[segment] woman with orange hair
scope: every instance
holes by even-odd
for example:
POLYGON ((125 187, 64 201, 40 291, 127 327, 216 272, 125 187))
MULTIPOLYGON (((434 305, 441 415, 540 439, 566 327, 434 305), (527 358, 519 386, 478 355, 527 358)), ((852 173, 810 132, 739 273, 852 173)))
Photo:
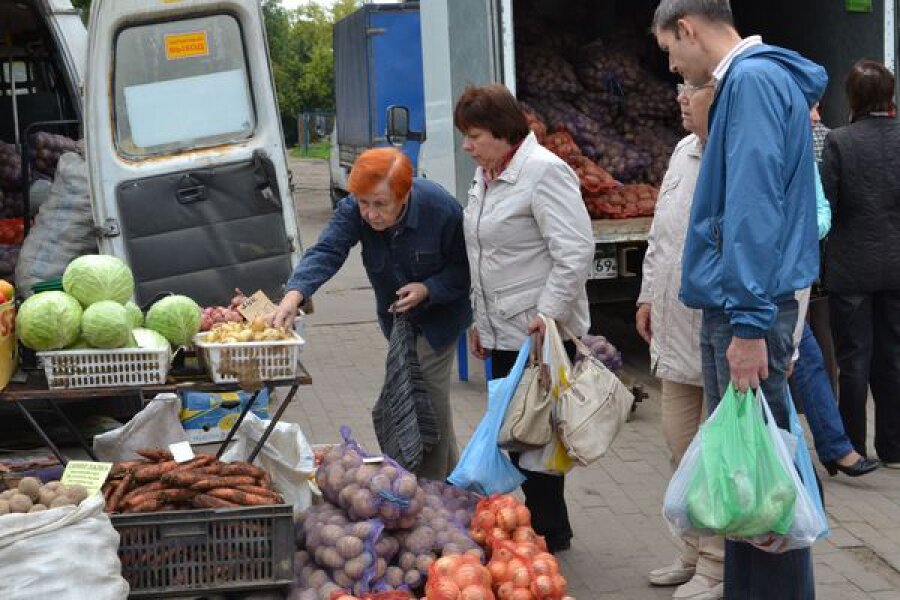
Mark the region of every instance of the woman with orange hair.
POLYGON ((430 479, 444 480, 456 465, 458 453, 448 396, 455 344, 473 318, 469 298, 470 278, 462 225, 462 209, 458 202, 438 184, 422 179, 414 179, 412 166, 405 154, 393 147, 369 149, 357 158, 348 179, 349 196, 339 203, 331 220, 315 245, 306 251, 286 286, 287 291, 273 318, 276 325, 285 325, 292 322, 304 298, 309 298, 342 267, 351 248, 360 242, 364 265, 376 297, 377 314, 383 333, 388 337, 394 323, 392 311, 407 314, 416 331, 416 349, 426 388, 430 395, 438 423, 440 438, 436 445, 426 452, 416 474, 430 479))

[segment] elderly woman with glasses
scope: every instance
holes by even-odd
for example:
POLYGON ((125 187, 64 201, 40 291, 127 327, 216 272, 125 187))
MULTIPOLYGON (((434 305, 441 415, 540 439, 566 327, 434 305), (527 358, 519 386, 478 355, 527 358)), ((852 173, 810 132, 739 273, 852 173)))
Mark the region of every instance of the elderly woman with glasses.
POLYGON ((456 342, 471 322, 472 314, 469 298, 470 278, 462 226, 462 210, 458 202, 436 183, 413 177, 413 169, 408 157, 396 148, 375 148, 362 153, 354 163, 348 181, 349 196, 339 203, 333 216, 315 245, 307 249, 286 286, 287 291, 272 319, 277 326, 292 323, 303 300, 310 297, 342 267, 352 247, 360 243, 365 268, 375 294, 378 319, 384 335, 388 336, 392 328, 394 311, 407 314, 416 331, 416 349, 423 376, 437 419, 440 438, 436 445, 426 452, 415 474, 429 479, 444 480, 457 463, 458 453, 449 400, 449 387, 456 342))
MULTIPOLYGON (((637 330, 650 346, 652 372, 661 380, 662 429, 670 452, 671 466, 676 467, 705 417, 699 331, 701 322, 700 311, 686 308, 678 298, 681 279, 681 260, 694 192, 708 131, 708 113, 714 97, 714 84, 710 82, 697 87, 679 83, 677 99, 681 111, 682 125, 690 134, 676 146, 661 186, 643 265, 643 278, 636 319, 637 330)), ((700 537, 685 535, 681 555, 670 565, 650 572, 649 579, 652 585, 679 586, 673 593, 673 599, 713 599, 723 597, 724 540, 719 536, 700 537)))

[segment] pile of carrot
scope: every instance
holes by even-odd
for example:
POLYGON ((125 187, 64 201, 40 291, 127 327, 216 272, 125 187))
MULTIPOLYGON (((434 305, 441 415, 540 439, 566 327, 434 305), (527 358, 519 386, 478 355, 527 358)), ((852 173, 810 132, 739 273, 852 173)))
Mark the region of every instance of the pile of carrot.
POLYGON ((209 455, 199 455, 187 462, 177 463, 167 450, 147 449, 138 452, 144 459, 115 463, 102 490, 106 503, 106 512, 153 512, 197 508, 230 508, 284 503, 282 497, 274 490, 271 478, 265 470, 245 462, 224 463, 209 455))

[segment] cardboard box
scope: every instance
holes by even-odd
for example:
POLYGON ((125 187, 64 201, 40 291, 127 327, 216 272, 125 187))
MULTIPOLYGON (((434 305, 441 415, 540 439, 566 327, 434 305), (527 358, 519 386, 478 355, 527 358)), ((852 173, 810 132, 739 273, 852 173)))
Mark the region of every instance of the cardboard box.
MULTIPOLYGON (((252 393, 242 391, 213 393, 209 392, 186 391, 181 393, 182 405, 180 419, 190 442, 194 444, 214 443, 223 441, 246 405, 252 397, 252 393)), ((264 388, 259 394, 251 411, 261 419, 268 419, 268 391, 264 388)))

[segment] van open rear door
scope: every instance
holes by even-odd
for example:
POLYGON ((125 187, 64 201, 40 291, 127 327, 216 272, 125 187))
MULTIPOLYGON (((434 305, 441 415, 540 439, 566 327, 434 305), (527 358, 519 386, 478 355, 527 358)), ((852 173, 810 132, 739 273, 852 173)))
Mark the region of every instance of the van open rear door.
POLYGON ((89 25, 89 67, 86 86, 85 133, 95 218, 99 228, 101 252, 119 256, 129 263, 135 275, 137 302, 145 303, 161 292, 183 293, 206 305, 226 303, 237 286, 248 292, 262 289, 273 298, 279 297, 300 251, 283 141, 259 0, 93 0, 89 25))

